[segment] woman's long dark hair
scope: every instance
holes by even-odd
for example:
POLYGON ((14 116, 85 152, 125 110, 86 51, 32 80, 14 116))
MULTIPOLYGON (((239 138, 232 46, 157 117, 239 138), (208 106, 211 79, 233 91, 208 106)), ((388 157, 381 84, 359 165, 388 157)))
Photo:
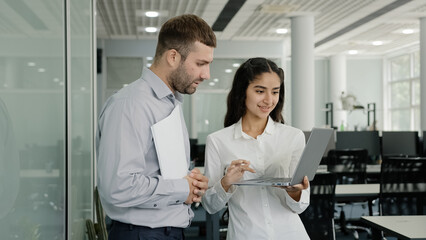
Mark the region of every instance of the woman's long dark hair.
POLYGON ((284 88, 284 71, 280 68, 271 60, 264 58, 256 57, 258 58, 250 58, 239 67, 236 72, 233 81, 232 87, 227 98, 227 112, 225 116, 224 125, 226 127, 230 126, 238 121, 246 112, 246 91, 250 83, 253 82, 256 77, 263 73, 270 72, 270 73, 274 72, 280 77, 280 85, 279 100, 273 111, 269 115, 274 121, 284 123, 284 120, 282 116, 282 111, 284 104, 285 89, 284 88))

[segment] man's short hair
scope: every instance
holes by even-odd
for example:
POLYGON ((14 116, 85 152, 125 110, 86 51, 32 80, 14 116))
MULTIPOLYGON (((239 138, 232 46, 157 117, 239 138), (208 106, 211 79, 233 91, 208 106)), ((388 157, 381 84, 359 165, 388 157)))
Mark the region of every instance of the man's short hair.
POLYGON ((201 18, 195 15, 191 14, 187 14, 179 16, 170 19, 164 23, 159 33, 159 34, 156 52, 155 54, 156 58, 161 56, 164 52, 168 50, 173 49, 177 50, 181 55, 184 61, 191 50, 194 43, 198 41, 208 46, 212 47, 216 47, 216 37, 211 27, 201 18))

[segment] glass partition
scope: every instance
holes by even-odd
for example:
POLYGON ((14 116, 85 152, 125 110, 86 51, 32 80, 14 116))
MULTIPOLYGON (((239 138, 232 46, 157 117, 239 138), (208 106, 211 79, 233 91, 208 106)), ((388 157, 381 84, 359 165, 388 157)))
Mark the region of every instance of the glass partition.
POLYGON ((91 163, 92 147, 91 100, 92 96, 91 57, 91 21, 92 16, 91 1, 51 0, 18 1, 12 0, 0 0, 0 14, 2 18, 0 43, 0 233, 1 239, 86 239, 83 218, 92 218, 91 201, 92 189, 91 182, 92 170, 91 163), (69 9, 69 17, 64 14, 67 5, 69 9), (69 29, 65 19, 69 20, 69 29))
POLYGON ((85 220, 92 218, 93 172, 93 163, 92 159, 93 147, 92 143, 93 129, 93 88, 92 75, 95 70, 91 63, 94 46, 93 41, 94 36, 92 25, 92 1, 82 0, 70 0, 69 33, 70 45, 68 57, 69 61, 68 102, 68 124, 67 128, 68 134, 68 174, 69 178, 68 189, 68 220, 69 224, 68 239, 79 240, 87 238, 85 220))

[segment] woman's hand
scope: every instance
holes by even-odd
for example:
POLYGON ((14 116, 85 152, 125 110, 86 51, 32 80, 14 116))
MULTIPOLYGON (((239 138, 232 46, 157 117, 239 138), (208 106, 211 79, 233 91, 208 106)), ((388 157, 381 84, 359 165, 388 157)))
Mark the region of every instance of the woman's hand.
POLYGON ((309 181, 307 176, 306 175, 303 179, 302 183, 293 185, 294 186, 287 186, 279 187, 285 189, 291 198, 292 197, 295 201, 299 201, 301 196, 301 191, 308 188, 309 186, 309 181))
POLYGON ((239 181, 242 177, 245 171, 249 171, 250 172, 255 173, 255 170, 249 167, 250 163, 250 161, 244 160, 238 159, 240 160, 235 160, 231 162, 224 177, 222 178, 221 182, 222 186, 226 192, 228 191, 232 184, 239 181))

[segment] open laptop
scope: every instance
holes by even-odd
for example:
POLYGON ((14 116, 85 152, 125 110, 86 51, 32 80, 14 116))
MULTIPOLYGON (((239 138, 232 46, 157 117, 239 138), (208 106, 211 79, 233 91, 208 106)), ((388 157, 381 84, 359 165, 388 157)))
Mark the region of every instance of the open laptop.
POLYGON ((316 172, 322 158, 325 150, 334 131, 333 129, 329 128, 313 128, 310 135, 309 139, 303 151, 292 178, 285 178, 265 177, 239 181, 241 182, 234 183, 234 185, 248 185, 271 186, 290 186, 301 183, 303 181, 303 177, 307 176, 310 182, 314 177, 316 172))

